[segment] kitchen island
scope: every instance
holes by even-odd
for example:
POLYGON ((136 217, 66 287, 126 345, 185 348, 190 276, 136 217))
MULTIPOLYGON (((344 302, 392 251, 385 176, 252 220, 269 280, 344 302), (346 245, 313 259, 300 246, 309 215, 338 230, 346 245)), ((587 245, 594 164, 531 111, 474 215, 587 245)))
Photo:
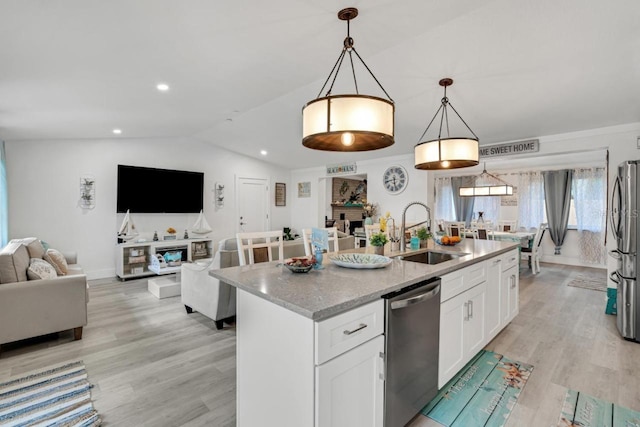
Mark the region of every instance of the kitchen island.
MULTIPOLYGON (((324 269, 296 275, 275 262, 210 271, 212 276, 237 287, 237 426, 383 426, 383 384, 384 314, 381 296, 433 277, 441 277, 440 356, 438 386, 442 387, 458 370, 517 314, 518 270, 517 244, 513 243, 467 239, 455 247, 431 246, 424 250, 454 253, 457 257, 436 265, 430 265, 396 259, 386 268, 369 270, 346 269, 334 265, 325 257, 324 269), (468 309, 475 306, 473 317, 468 309)), ((388 255, 409 255, 410 251, 388 255)))

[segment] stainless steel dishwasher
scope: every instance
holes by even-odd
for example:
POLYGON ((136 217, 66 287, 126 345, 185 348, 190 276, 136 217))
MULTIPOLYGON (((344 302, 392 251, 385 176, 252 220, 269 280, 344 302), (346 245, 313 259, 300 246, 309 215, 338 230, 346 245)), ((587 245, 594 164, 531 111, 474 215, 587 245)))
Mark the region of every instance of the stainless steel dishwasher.
POLYGON ((383 296, 386 301, 385 308, 385 333, 386 337, 385 352, 385 406, 384 427, 403 427, 437 394, 440 308, 440 277, 420 282, 397 291, 383 296))

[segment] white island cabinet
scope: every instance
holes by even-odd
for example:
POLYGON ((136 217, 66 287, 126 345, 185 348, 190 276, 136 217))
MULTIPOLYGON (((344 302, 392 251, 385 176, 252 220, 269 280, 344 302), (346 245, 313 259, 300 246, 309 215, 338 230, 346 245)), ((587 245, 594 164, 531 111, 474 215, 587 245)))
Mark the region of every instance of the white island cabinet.
POLYGON ((260 426, 324 426, 383 427, 383 389, 384 313, 381 299, 318 322, 239 289, 238 293, 237 348, 237 427, 260 426))
POLYGON ((519 279, 517 262, 518 258, 518 251, 514 250, 504 254, 442 276, 442 293, 440 323, 439 364, 438 389, 442 387, 518 314, 519 279))
POLYGON ((306 274, 293 274, 276 262, 233 267, 211 271, 210 275, 237 287, 237 426, 242 427, 382 427, 384 422, 385 348, 383 295, 403 289, 430 278, 441 277, 441 308, 438 388, 442 387, 517 314, 518 294, 517 245, 513 243, 467 239, 453 248, 438 247, 431 242, 427 250, 454 253, 453 259, 433 265, 393 258, 388 267, 374 270, 341 268, 326 260, 322 270, 314 270, 306 274))

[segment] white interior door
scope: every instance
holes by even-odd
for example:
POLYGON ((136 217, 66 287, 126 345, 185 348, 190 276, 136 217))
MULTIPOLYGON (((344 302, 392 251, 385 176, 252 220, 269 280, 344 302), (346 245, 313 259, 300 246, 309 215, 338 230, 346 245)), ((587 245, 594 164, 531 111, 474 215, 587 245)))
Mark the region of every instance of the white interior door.
POLYGON ((259 178, 248 178, 238 177, 236 188, 237 214, 237 232, 248 232, 265 231, 270 230, 269 205, 269 193, 268 180, 259 178))

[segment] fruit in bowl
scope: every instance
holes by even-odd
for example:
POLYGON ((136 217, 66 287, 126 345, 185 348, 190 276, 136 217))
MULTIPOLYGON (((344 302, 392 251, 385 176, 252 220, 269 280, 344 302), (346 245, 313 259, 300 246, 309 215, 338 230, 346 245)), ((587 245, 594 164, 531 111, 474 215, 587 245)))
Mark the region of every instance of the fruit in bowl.
POLYGON ((295 273, 306 273, 310 271, 315 263, 316 262, 315 257, 311 256, 312 257, 296 257, 288 259, 284 261, 284 266, 291 271, 295 273))
POLYGON ((442 236, 436 236, 435 239, 436 243, 447 246, 453 246, 457 244, 462 240, 459 236, 450 236, 444 235, 442 236))

